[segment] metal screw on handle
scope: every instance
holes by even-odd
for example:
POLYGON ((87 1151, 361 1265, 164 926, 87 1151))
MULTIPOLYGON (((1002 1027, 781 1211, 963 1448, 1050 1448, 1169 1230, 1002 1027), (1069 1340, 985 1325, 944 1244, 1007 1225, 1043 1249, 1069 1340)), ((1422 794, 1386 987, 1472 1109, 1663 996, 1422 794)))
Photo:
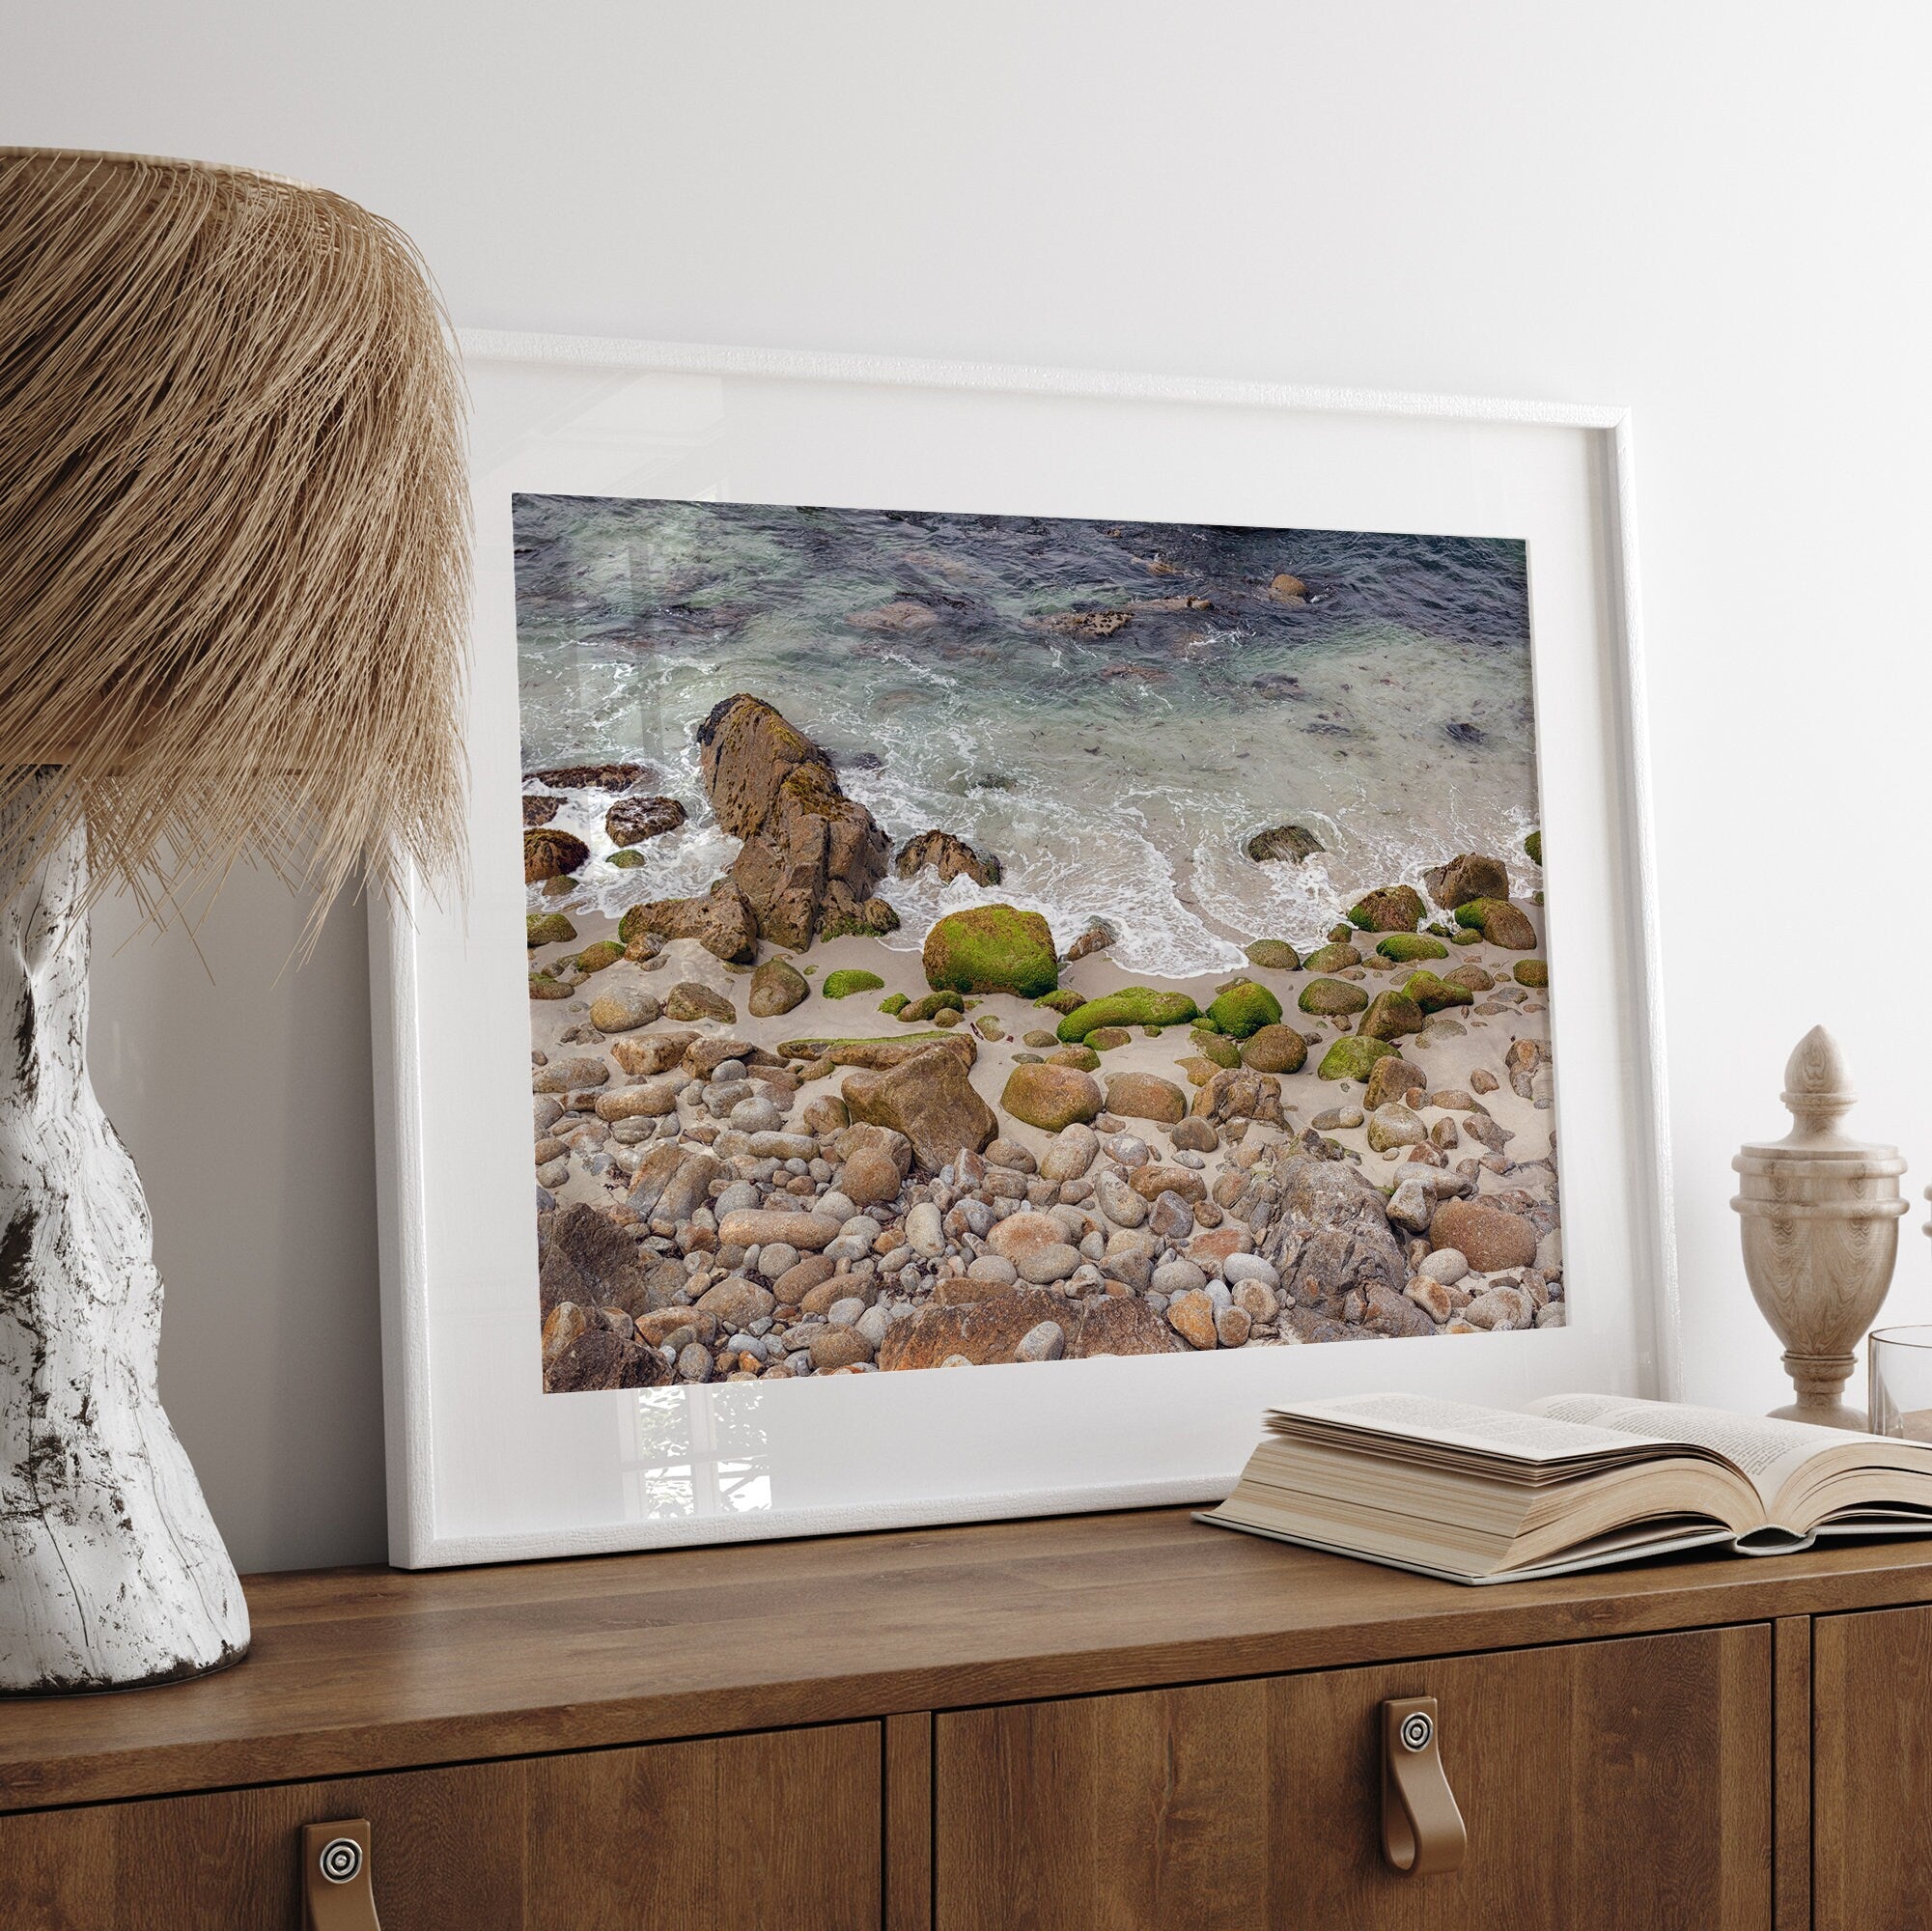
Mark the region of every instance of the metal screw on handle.
POLYGON ((302 1860, 305 1931, 379 1931, 370 1874, 371 1827, 367 1820, 358 1819, 306 1826, 302 1833, 302 1860))
POLYGON ((1396 1871, 1409 1876, 1422 1876, 1459 1869, 1467 1851, 1467 1829, 1442 1763, 1438 1748, 1438 1708, 1434 1697, 1386 1700, 1381 1707, 1383 1750, 1382 1843, 1385 1859, 1396 1871))

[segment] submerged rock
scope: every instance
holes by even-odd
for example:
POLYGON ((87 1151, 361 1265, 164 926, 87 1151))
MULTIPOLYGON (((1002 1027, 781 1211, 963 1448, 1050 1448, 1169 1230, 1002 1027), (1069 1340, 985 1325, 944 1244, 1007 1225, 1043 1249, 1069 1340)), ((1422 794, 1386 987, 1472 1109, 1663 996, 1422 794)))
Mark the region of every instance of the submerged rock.
POLYGON ((1291 823, 1263 829, 1250 837, 1246 847, 1247 857, 1257 862, 1286 861, 1300 863, 1311 854, 1326 849, 1307 827, 1291 823))
POLYGON ((523 828, 528 829, 547 825, 566 801, 562 797, 550 794, 522 794, 521 804, 523 828))
POLYGON ((621 798, 606 811, 605 833, 616 847, 631 847, 678 828, 686 821, 684 806, 674 798, 662 796, 621 798))
POLYGON ((996 856, 985 854, 953 834, 935 827, 915 835, 904 844, 894 859, 894 872, 900 879, 910 879, 925 870, 933 870, 942 883, 963 875, 984 888, 999 883, 1003 871, 996 856))
POLYGON ((525 830, 523 834, 524 879, 526 883, 538 883, 555 878, 574 875, 590 859, 589 848, 579 837, 553 826, 546 826, 525 830))
POLYGON ((1039 913, 997 905, 968 909, 943 917, 930 929, 921 953, 927 983, 936 990, 951 990, 964 993, 1005 993, 1034 999, 1058 988, 1058 966, 1053 938, 1047 920, 1039 913))

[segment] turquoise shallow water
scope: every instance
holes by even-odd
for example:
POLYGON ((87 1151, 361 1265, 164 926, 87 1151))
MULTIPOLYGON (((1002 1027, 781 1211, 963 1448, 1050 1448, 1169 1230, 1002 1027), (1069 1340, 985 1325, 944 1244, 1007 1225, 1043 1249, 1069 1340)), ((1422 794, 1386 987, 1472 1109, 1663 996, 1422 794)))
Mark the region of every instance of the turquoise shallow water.
MULTIPOLYGON (((906 924, 892 942, 914 944, 938 913, 992 896, 1044 910, 1064 944, 1094 914, 1120 927, 1115 960, 1133 973, 1179 976, 1239 965, 1241 944, 1266 935, 1306 942, 1368 886, 1407 880, 1462 850, 1510 856, 1524 891, 1534 886, 1521 840, 1537 824, 1526 548, 1514 542, 525 495, 516 505, 523 767, 623 758, 647 762, 691 815, 685 829, 646 845, 647 866, 586 872, 605 909, 706 887, 736 848, 709 823, 690 734, 715 701, 742 689, 766 698, 828 750, 844 783, 897 841, 936 824, 999 854, 1007 874, 995 894, 922 880, 885 884, 906 924), (1327 849, 1302 865, 1253 863, 1243 849, 1254 830, 1286 821, 1306 825, 1327 849), (1302 579, 1307 599, 1288 603, 1269 588, 1281 572, 1302 579)), ((604 855, 601 796, 580 793, 560 819, 604 855)))

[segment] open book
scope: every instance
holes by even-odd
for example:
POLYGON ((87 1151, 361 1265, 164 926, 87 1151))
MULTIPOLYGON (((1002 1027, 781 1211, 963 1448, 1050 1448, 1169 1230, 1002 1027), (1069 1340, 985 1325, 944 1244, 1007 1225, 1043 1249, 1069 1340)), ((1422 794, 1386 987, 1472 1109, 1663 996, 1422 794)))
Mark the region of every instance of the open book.
POLYGON ((1748 1554, 1781 1553, 1807 1547, 1821 1535, 1932 1535, 1932 1444, 1663 1402, 1585 1393, 1548 1397, 1521 1413, 1403 1393, 1324 1400, 1269 1412, 1268 1431, 1228 1499, 1199 1520, 1472 1584, 1550 1576, 1716 1544, 1748 1554))

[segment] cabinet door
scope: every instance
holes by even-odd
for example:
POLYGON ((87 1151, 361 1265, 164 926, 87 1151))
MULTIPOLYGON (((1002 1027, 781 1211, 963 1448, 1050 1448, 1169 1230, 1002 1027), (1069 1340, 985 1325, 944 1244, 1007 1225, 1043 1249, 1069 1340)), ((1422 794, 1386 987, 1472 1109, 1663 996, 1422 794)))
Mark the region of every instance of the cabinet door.
POLYGON ((1063 1931, 1083 1926, 1167 1931, 1764 1931, 1770 1922, 1771 1705, 1769 1631, 1763 1625, 957 1713, 939 1719, 936 1754, 938 1931, 1063 1931), (1400 1876, 1381 1861, 1379 1707, 1386 1698, 1436 1696, 1441 1755, 1470 1831, 1463 1868, 1432 1877, 1400 1876))
POLYGON ((372 1821, 371 1874, 383 1931, 877 1931, 880 1919, 881 1735, 877 1723, 835 1726, 0 1817, 0 1924, 48 1931, 299 1931, 299 1826, 362 1816, 372 1821))
POLYGON ((1813 1626, 1813 1923, 1816 1931, 1921 1931, 1932 1922, 1932 1609, 1920 1607, 1820 1617, 1813 1626))

